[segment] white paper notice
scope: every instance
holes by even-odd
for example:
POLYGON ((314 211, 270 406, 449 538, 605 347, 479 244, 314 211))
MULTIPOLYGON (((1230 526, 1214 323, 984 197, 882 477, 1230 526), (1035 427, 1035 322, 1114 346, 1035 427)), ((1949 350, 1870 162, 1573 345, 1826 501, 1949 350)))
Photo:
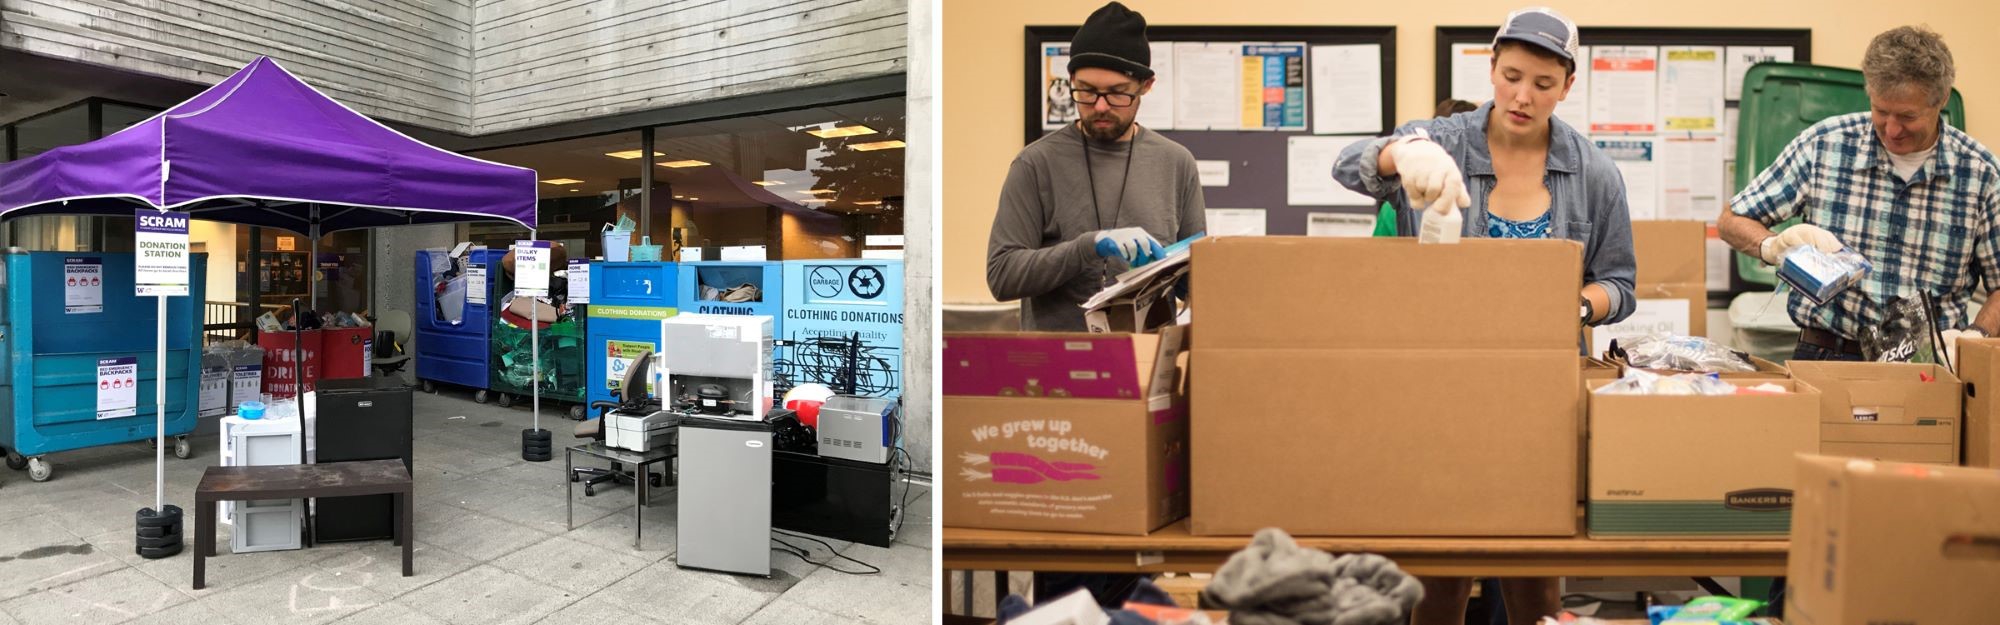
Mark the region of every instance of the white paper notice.
POLYGON ((1375 216, 1366 214, 1322 212, 1308 213, 1307 236, 1314 236, 1367 238, 1373 235, 1375 224, 1375 216))
POLYGON ((1205 210, 1207 236, 1261 236, 1267 234, 1266 213, 1265 209, 1233 209, 1209 208, 1205 210))
POLYGON ((1312 131, 1316 134, 1333 134, 1376 133, 1382 131, 1381 50, 1379 44, 1314 46, 1312 50, 1310 83, 1313 90, 1311 101, 1313 108, 1312 131))
POLYGON ((699 247, 683 247, 680 251, 678 261, 683 262, 701 261, 703 254, 703 248, 699 247))
POLYGON ((1176 72, 1174 91, 1174 127, 1181 129, 1234 130, 1240 128, 1242 117, 1240 94, 1242 85, 1241 47, 1237 44, 1215 44, 1180 42, 1174 44, 1174 61, 1176 72))
POLYGON ((1607 133, 1653 133, 1657 124, 1657 48, 1650 46, 1594 46, 1591 53, 1590 132, 1607 133))
POLYGON ((1619 339, 1622 344, 1627 340, 1659 332, 1665 332, 1678 336, 1687 336, 1690 329, 1690 301, 1683 299, 1638 299, 1633 314, 1620 323, 1591 328, 1592 347, 1590 354, 1600 354, 1606 351, 1613 339, 1619 339))
POLYGON ((1290 136, 1288 142, 1287 204, 1294 206, 1376 206, 1380 203, 1364 194, 1349 190, 1338 183, 1332 176, 1333 167, 1341 151, 1349 145, 1373 139, 1367 136, 1290 136))
POLYGON ((1730 282, 1729 275, 1733 271, 1735 255, 1725 242, 1715 235, 1715 226, 1710 226, 1710 235, 1706 242, 1706 288, 1712 291, 1729 291, 1730 282))
MULTIPOLYGON (((1577 65, 1573 83, 1565 99, 1557 104, 1554 115, 1579 132, 1584 132, 1590 127, 1589 106, 1590 63, 1585 62, 1577 65)), ((1589 59, 1590 49, 1587 45, 1579 48, 1578 57, 1589 59)))
POLYGON ((1743 80, 1748 70, 1759 62, 1781 62, 1788 63, 1793 61, 1793 48, 1786 46, 1764 47, 1746 47, 1732 46, 1727 48, 1727 59, 1725 97, 1729 100, 1740 100, 1743 80))
POLYGON ((102 259, 98 257, 71 257, 64 259, 65 297, 65 314, 92 313, 101 313, 103 309, 102 280, 102 259))
POLYGON ((485 305, 487 301, 487 267, 479 264, 473 264, 468 266, 466 273, 466 303, 474 305, 485 305))
POLYGON ((1160 130, 1174 129, 1174 113, 1175 107, 1174 86, 1176 82, 1173 46, 1172 42, 1155 42, 1150 44, 1151 58, 1150 67, 1155 72, 1154 83, 1147 95, 1141 99, 1136 121, 1145 128, 1160 130))
POLYGON ((572 304, 588 304, 590 296, 590 271, 588 261, 583 259, 569 259, 565 274, 566 278, 568 302, 572 304))
POLYGON ((1724 160, 1731 161, 1735 160, 1737 149, 1737 135, 1739 108, 1726 108, 1724 112, 1723 156, 1724 160))
POLYGON ((1229 187, 1230 173, 1230 160, 1197 160, 1197 173, 1203 187, 1229 187))
POLYGON ((516 292, 525 295, 539 297, 548 295, 551 254, 550 241, 540 241, 520 240, 515 243, 514 249, 515 261, 514 284, 516 292))
POLYGON ((766 246, 725 246, 720 249, 720 260, 727 261, 736 261, 759 262, 768 260, 768 254, 766 246))
POLYGON ((1660 130, 1669 133, 1720 133, 1724 106, 1723 47, 1664 47, 1660 49, 1661 64, 1658 75, 1660 130))
POLYGON ((1492 50, 1488 44, 1461 44, 1452 44, 1450 51, 1451 59, 1451 98, 1482 104, 1494 98, 1491 79, 1492 65, 1492 50))
POLYGON ((136 416, 138 373, 137 357, 97 359, 96 420, 136 416))
POLYGON ((1593 139, 1597 146, 1611 158, 1619 169, 1626 187, 1626 194, 1632 220, 1658 219, 1659 177, 1657 142, 1655 137, 1636 137, 1599 138, 1593 139))
POLYGON ((1664 220, 1712 220, 1719 214, 1722 200, 1723 174, 1720 141, 1714 137, 1668 137, 1659 146, 1661 201, 1657 218, 1664 220))
POLYGON ((1043 90, 1042 105, 1042 120, 1044 130, 1058 129, 1077 118, 1077 109, 1071 93, 1067 68, 1070 44, 1066 42, 1042 43, 1041 85, 1043 90))

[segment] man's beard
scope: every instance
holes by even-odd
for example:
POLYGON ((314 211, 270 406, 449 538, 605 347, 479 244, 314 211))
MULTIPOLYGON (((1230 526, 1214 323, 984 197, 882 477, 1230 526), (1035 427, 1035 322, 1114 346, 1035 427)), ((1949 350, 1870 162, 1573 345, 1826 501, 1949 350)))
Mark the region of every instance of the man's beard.
POLYGON ((1086 136, 1093 140, 1101 142, 1113 142, 1122 138, 1131 128, 1133 122, 1124 121, 1120 119, 1113 113, 1108 112, 1101 115, 1093 115, 1085 116, 1081 121, 1081 128, 1086 136), (1100 119, 1107 119, 1113 122, 1110 128, 1101 130, 1093 123, 1100 119))

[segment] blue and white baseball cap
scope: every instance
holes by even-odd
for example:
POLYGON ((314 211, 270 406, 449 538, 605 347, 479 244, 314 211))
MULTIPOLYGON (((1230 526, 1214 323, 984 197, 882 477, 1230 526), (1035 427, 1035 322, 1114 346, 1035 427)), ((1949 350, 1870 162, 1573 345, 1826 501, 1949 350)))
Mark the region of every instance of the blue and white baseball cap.
POLYGON ((1503 40, 1518 41, 1535 45, 1551 52, 1566 60, 1575 61, 1579 50, 1579 38, 1576 24, 1549 7, 1532 7, 1514 11, 1509 14, 1493 41, 1495 47, 1503 40))

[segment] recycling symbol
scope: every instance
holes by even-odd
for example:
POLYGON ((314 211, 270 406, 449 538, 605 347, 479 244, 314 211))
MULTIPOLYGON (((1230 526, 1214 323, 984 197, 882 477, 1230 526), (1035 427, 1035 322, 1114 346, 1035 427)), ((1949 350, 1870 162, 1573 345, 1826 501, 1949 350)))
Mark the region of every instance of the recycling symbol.
POLYGON ((881 295, 885 285, 884 276, 878 268, 871 266, 863 266, 855 269, 850 275, 848 280, 849 288, 855 295, 865 299, 875 299, 881 295))

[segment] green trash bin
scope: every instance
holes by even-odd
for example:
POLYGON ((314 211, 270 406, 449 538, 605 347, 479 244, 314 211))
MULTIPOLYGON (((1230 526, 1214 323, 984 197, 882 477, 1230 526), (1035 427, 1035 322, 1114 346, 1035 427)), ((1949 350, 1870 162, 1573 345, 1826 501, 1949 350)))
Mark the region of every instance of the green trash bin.
POLYGON ((530 404, 537 386, 545 413, 581 420, 586 413, 585 305, 568 305, 565 300, 566 286, 561 279, 554 279, 550 286, 558 311, 554 319, 541 319, 550 326, 539 331, 540 361, 537 369, 531 333, 507 320, 500 305, 513 290, 513 280, 503 270, 488 278, 494 281, 495 312, 492 316, 491 348, 489 352, 489 390, 496 395, 495 402, 504 407, 517 403, 530 404))
MULTIPOLYGON (((1745 75, 1740 102, 1732 195, 1743 190, 1757 174, 1769 167, 1789 144, 1810 126, 1829 117, 1870 110, 1862 72, 1854 69, 1791 63, 1762 63, 1752 67, 1745 75)), ((1746 282, 1774 286, 1778 283, 1773 269, 1759 259, 1739 252, 1735 255, 1738 275, 1746 282)), ((1954 88, 1944 112, 1946 123, 1961 130, 1966 128, 1964 105, 1961 94, 1954 88)), ((1773 229, 1781 230, 1800 221, 1794 218, 1773 229)))

